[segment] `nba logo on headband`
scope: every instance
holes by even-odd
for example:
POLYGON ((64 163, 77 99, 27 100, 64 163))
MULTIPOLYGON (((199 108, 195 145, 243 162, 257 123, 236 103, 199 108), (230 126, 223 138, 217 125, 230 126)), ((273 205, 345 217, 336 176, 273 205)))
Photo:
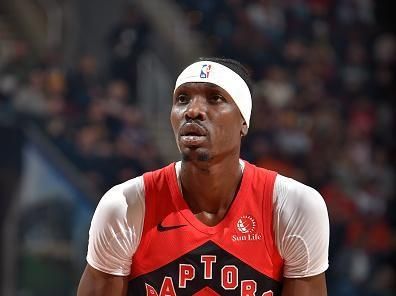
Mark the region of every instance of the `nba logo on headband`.
POLYGON ((211 65, 204 64, 204 66, 203 64, 201 70, 200 74, 200 78, 209 78, 210 71, 211 69, 211 65))

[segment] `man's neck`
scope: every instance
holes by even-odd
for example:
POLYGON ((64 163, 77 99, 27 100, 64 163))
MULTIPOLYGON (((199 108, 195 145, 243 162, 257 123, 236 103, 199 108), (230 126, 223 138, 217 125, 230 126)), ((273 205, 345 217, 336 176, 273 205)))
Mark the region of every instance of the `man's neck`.
POLYGON ((228 210, 238 191, 242 176, 242 170, 239 162, 239 158, 233 158, 214 163, 209 162, 205 163, 196 163, 192 161, 183 161, 181 167, 180 174, 180 178, 183 196, 193 213, 204 223, 210 225, 215 225, 222 219, 228 210))

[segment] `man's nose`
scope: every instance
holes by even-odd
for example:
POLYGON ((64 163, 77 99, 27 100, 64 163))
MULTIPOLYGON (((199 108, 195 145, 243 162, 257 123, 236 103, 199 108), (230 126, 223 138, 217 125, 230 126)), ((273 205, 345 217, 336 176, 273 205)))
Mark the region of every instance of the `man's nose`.
POLYGON ((207 105, 206 99, 200 96, 195 96, 197 97, 192 98, 188 104, 187 107, 185 114, 186 119, 193 119, 204 120, 206 119, 207 105))

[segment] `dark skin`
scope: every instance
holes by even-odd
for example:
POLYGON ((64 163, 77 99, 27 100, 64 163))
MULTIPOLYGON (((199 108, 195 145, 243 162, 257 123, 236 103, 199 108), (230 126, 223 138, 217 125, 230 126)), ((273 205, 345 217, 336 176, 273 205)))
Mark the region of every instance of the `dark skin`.
POLYGON ((180 174, 183 196, 197 218, 205 224, 211 226, 215 225, 223 219, 237 192, 242 176, 239 160, 241 137, 247 133, 247 128, 238 108, 230 96, 218 86, 199 83, 191 83, 187 85, 183 85, 176 90, 171 113, 171 121, 178 146, 182 154, 187 156, 188 160, 183 160, 180 174), (189 122, 203 126, 206 131, 200 142, 196 144, 183 140, 183 125, 189 122), (202 155, 206 156, 205 162, 200 159, 202 155))
MULTIPOLYGON (((242 176, 242 172, 239 163, 241 138, 247 134, 247 125, 234 101, 226 91, 219 87, 212 84, 202 83, 187 83, 180 86, 174 93, 171 115, 171 121, 178 146, 183 158, 180 174, 183 196, 191 210, 200 221, 209 226, 213 226, 219 223, 225 216, 239 188, 242 176)), ((78 291, 78 296, 126 295, 128 277, 113 276, 99 271, 87 265, 81 280, 78 291)), ((316 276, 296 279, 284 278, 282 296, 327 296, 325 276, 323 273, 316 276)))

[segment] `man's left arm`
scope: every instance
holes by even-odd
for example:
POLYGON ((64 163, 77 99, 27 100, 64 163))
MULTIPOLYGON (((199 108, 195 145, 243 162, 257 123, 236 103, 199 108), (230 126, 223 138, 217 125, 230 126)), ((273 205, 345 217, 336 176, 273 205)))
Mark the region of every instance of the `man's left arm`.
POLYGON ((283 285, 282 296, 297 296, 295 295, 304 296, 327 296, 327 292, 325 274, 324 272, 318 275, 310 277, 296 278, 284 278, 283 285))
POLYGON ((291 179, 278 175, 275 185, 274 229, 276 242, 280 254, 284 260, 284 274, 282 296, 327 296, 325 272, 328 266, 329 224, 327 209, 322 196, 315 190, 310 187, 291 179))

